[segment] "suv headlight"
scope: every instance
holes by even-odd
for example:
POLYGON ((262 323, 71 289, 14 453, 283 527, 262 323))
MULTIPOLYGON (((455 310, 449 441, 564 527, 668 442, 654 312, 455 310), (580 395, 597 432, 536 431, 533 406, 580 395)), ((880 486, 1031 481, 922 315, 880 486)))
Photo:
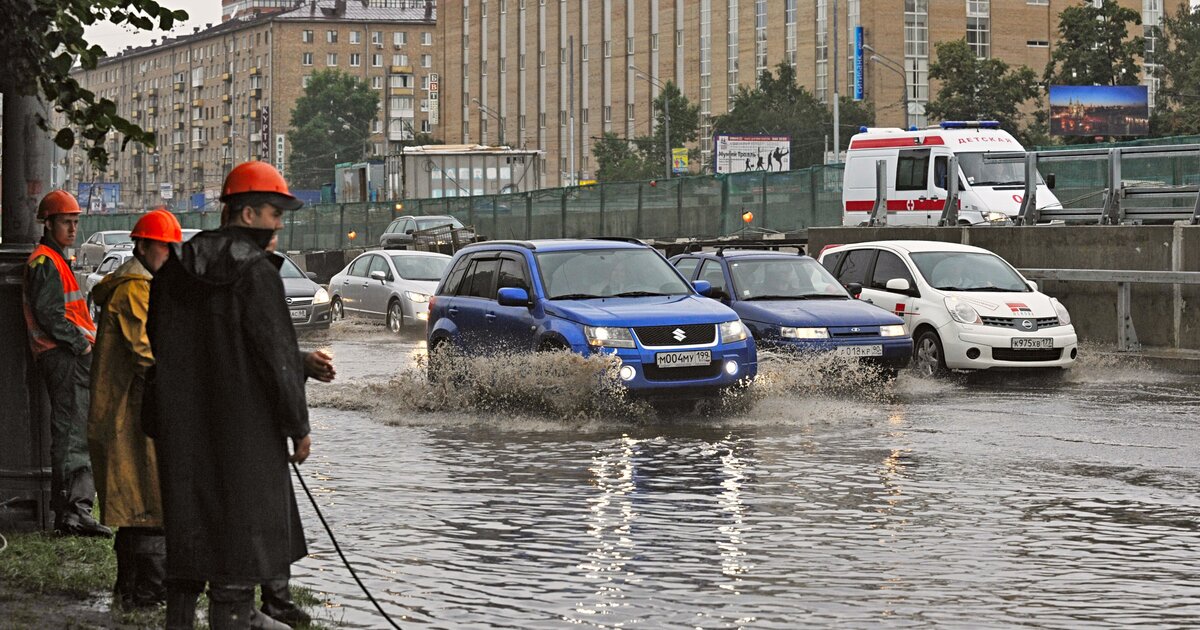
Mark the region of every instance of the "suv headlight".
POLYGON ((957 322, 967 324, 980 324, 981 320, 976 310, 970 305, 954 297, 946 297, 945 304, 947 309, 952 318, 957 322))
POLYGON ((1071 318, 1067 309, 1055 298, 1051 298, 1051 302, 1054 307, 1059 320, 1060 324, 1065 325, 1071 324, 1071 318))
POLYGON ((428 302, 430 296, 429 295, 416 292, 412 291, 405 291, 404 294, 405 298, 412 302, 417 303, 423 303, 428 302))
POLYGON ((732 320, 734 321, 724 322, 719 324, 720 339, 722 344, 735 342, 743 340, 748 337, 748 332, 743 323, 739 320, 732 320))
POLYGON ((897 337, 904 336, 905 333, 903 325, 884 325, 880 327, 880 336, 885 337, 897 337))
POLYGON ((780 331, 781 337, 792 339, 827 339, 829 336, 827 328, 821 327, 781 327, 780 331))
POLYGON ((986 221, 996 223, 1009 221, 1010 217, 1006 213, 995 211, 983 213, 983 217, 986 221))
POLYGON ((328 303, 330 300, 329 294, 325 288, 319 288, 315 294, 312 302, 316 305, 328 303))
POLYGON ((589 345, 594 346, 621 348, 636 348, 632 334, 629 328, 609 327, 596 327, 584 326, 584 333, 589 345))

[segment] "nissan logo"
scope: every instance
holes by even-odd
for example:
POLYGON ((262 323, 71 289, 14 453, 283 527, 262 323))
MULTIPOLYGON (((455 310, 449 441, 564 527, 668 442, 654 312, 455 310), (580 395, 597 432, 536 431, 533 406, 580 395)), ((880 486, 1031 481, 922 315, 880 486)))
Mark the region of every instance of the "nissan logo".
POLYGON ((1035 327, 1034 321, 1027 319, 1021 320, 1021 327, 1026 330, 1033 330, 1035 327))

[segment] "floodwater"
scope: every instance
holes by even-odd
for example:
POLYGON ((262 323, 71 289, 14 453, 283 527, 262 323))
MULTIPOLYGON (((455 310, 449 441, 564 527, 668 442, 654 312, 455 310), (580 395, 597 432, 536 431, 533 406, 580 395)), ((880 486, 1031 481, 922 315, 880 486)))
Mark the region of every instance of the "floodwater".
MULTIPOLYGON (((609 628, 990 627, 1195 627, 1200 624, 1200 435, 1197 423, 1200 384, 1133 364, 1089 356, 1070 375, 986 375, 932 382, 905 374, 886 387, 848 366, 811 366, 767 358, 759 381, 743 399, 697 411, 662 412, 622 403, 597 374, 604 364, 566 357, 475 364, 454 389, 424 384, 420 336, 393 337, 370 325, 338 322, 333 332, 302 340, 302 346, 331 348, 340 371, 337 384, 310 386, 314 456, 300 469, 349 559, 383 608, 403 627, 470 628, 609 628)), ((342 565, 303 492, 296 486, 312 555, 294 566, 294 583, 311 588, 326 600, 324 619, 350 627, 387 627, 342 565)))

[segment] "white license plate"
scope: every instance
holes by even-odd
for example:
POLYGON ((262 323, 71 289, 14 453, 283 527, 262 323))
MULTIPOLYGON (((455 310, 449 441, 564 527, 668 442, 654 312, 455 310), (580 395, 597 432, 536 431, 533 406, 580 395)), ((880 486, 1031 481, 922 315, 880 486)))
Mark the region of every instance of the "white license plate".
POLYGON ((656 363, 659 368, 667 368, 705 366, 711 364, 711 351, 706 350, 704 351, 670 352, 656 353, 656 363))
POLYGON ((1011 349, 1018 350, 1048 349, 1052 349, 1054 346, 1052 338, 1013 338, 1011 341, 1011 349))
POLYGON ((883 355, 883 347, 879 344, 873 345, 862 345, 840 346, 836 347, 834 351, 835 356, 844 357, 878 357, 883 355))
POLYGON ((307 309, 291 309, 290 312, 291 318, 294 320, 306 320, 308 316, 307 309))

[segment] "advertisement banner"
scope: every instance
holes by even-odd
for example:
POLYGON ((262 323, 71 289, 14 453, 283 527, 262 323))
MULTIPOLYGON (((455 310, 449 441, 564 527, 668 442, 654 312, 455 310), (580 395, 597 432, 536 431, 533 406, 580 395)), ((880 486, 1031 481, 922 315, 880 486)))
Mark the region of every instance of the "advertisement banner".
POLYGON ((260 146, 260 153, 259 158, 264 161, 270 161, 272 148, 270 143, 271 131, 270 110, 269 106, 263 106, 261 111, 260 146))
POLYGON ((864 97, 864 73, 863 50, 863 26, 856 26, 854 36, 854 46, 853 69, 854 73, 853 88, 853 101, 862 101, 864 97))
POLYGON ((429 76, 428 104, 429 110, 429 121, 431 125, 436 125, 440 123, 439 84, 440 76, 436 73, 431 73, 429 76))
POLYGON ((1149 133, 1148 91, 1146 86, 1053 86, 1049 87, 1050 113, 1050 131, 1053 136, 1143 136, 1149 133))
POLYGON ((716 138, 714 156, 714 173, 721 174, 761 171, 781 172, 790 170, 790 136, 748 136, 718 135, 716 138))
POLYGON ((688 172, 689 162, 688 150, 685 148, 672 148, 672 174, 685 174, 688 172))
POLYGON ((86 213, 92 214, 117 212, 121 185, 117 183, 107 182, 96 182, 92 183, 79 183, 77 199, 80 206, 86 213))

